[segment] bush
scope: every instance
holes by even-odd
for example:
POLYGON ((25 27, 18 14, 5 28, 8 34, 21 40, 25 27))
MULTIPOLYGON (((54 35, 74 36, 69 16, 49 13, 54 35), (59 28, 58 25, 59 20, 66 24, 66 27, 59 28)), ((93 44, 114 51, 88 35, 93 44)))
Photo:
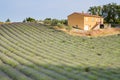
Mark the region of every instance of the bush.
POLYGON ((24 18, 23 22, 35 22, 37 21, 33 18, 29 17, 25 19, 24 18))
POLYGON ((56 26, 59 22, 60 21, 56 19, 52 19, 51 24, 52 26, 56 26))
POLYGON ((11 22, 9 18, 4 22, 8 22, 7 23, 11 22))
POLYGON ((68 21, 66 19, 64 20, 60 20, 60 24, 61 23, 65 25, 68 25, 68 21))
POLYGON ((63 24, 59 23, 57 23, 57 27, 61 28, 65 28, 65 26, 63 24))
POLYGON ((70 32, 72 30, 72 26, 67 26, 67 28, 66 29, 70 32))
POLYGON ((44 24, 47 25, 51 25, 51 20, 44 20, 44 24))

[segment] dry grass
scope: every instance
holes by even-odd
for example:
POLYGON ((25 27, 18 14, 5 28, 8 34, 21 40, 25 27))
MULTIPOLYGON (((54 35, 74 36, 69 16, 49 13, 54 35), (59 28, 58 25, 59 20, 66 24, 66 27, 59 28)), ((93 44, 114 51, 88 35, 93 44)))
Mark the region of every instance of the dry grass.
POLYGON ((120 28, 111 28, 105 29, 93 30, 87 31, 76 29, 73 28, 70 32, 65 29, 58 29, 57 27, 57 30, 61 30, 71 35, 78 36, 95 36, 93 37, 102 36, 106 36, 113 35, 120 34, 120 28))

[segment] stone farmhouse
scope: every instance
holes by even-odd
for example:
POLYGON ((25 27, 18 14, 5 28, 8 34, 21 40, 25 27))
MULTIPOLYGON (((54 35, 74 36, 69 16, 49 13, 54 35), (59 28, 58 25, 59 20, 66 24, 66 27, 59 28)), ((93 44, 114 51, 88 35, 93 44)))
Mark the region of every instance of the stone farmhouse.
POLYGON ((69 15, 68 16, 68 25, 73 27, 76 28, 83 30, 93 30, 97 29, 104 28, 104 27, 103 23, 104 19, 103 17, 97 15, 93 15, 86 13, 81 13, 75 12, 69 15))

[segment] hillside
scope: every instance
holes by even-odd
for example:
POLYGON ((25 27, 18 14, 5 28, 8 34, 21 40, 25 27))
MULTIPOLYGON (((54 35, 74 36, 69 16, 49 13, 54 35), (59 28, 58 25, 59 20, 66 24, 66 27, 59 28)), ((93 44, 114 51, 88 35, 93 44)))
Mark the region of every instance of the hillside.
POLYGON ((48 26, 44 26, 36 23, 14 23, 10 24, 4 24, 0 25, 0 80, 119 80, 120 78, 120 35, 109 36, 105 37, 99 37, 95 38, 72 36, 61 31, 52 29, 52 28, 48 26))

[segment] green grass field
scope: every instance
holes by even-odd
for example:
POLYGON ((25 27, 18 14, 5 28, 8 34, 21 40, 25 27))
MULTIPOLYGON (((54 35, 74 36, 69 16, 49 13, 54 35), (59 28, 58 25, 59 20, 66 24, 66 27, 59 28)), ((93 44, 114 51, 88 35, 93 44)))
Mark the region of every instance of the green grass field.
POLYGON ((98 38, 90 37, 84 37, 72 36, 60 31, 52 29, 52 28, 48 26, 44 26, 40 24, 34 23, 13 23, 11 24, 4 24, 0 25, 0 80, 120 80, 120 36, 118 35, 111 36, 105 37, 96 37, 98 38))

